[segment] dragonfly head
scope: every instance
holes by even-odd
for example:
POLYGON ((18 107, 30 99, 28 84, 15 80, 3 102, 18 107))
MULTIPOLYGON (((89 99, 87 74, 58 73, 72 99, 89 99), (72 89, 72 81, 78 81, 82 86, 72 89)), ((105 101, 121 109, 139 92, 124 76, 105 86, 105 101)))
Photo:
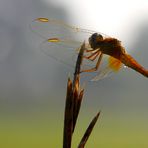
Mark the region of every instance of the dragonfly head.
POLYGON ((91 47, 91 48, 96 49, 97 47, 98 42, 103 40, 103 36, 101 34, 95 33, 93 34, 89 37, 89 43, 91 47))

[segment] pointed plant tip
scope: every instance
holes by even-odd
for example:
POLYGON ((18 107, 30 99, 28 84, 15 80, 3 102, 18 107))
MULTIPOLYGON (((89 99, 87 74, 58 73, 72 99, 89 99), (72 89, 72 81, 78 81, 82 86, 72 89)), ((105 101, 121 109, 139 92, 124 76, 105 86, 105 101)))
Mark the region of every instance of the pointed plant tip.
POLYGON ((80 91, 79 95, 79 99, 82 100, 84 93, 84 89, 80 91))
POLYGON ((97 114, 97 117, 99 117, 101 113, 101 109, 97 114))
POLYGON ((78 92, 79 89, 79 80, 76 80, 75 87, 78 92))
POLYGON ((71 81, 70 77, 68 77, 68 83, 72 82, 71 81))
POLYGON ((72 82, 70 78, 68 76, 68 85, 72 84, 72 82))
POLYGON ((68 78, 67 85, 67 93, 71 91, 72 89, 72 82, 70 78, 68 78))
POLYGON ((79 83, 80 76, 78 75, 77 74, 75 81, 74 85, 73 83, 75 89, 78 91, 79 91, 80 84, 79 83))
POLYGON ((70 79, 71 75, 70 71, 68 74, 68 78, 70 79))
POLYGON ((81 46, 81 49, 84 50, 85 50, 85 40, 81 46))
POLYGON ((101 113, 101 109, 96 115, 95 118, 98 119, 101 113))

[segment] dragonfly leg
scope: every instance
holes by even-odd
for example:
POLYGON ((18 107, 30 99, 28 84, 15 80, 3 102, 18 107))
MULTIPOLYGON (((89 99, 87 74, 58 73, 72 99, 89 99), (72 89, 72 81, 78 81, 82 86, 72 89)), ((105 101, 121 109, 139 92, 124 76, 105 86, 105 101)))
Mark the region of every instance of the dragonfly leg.
POLYGON ((91 50, 87 49, 86 48, 85 52, 89 53, 87 52, 92 52, 96 50, 99 50, 97 49, 89 49, 91 50))
POLYGON ((90 60, 94 61, 101 53, 102 52, 98 51, 97 51, 95 56, 94 54, 94 57, 90 60))
POLYGON ((98 60, 95 67, 94 67, 90 69, 82 70, 81 73, 84 72, 93 72, 98 70, 99 66, 103 56, 102 52, 99 56, 98 60))
POLYGON ((89 56, 85 56, 83 57, 89 60, 94 61, 100 53, 101 52, 97 49, 96 51, 89 56))

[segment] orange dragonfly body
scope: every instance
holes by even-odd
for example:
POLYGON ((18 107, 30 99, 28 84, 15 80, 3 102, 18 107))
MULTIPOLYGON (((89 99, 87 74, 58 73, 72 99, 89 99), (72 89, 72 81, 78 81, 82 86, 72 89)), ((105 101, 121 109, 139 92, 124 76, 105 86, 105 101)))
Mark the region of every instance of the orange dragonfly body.
MULTIPOLYGON (((127 54, 123 46, 122 46, 120 41, 114 38, 107 38, 103 39, 103 37, 99 34, 95 33, 89 38, 89 42, 91 47, 95 52, 96 55, 100 53, 100 58, 101 56, 101 52, 102 54, 106 54, 110 56, 111 56, 110 59, 109 63, 111 68, 116 71, 119 69, 122 63, 126 66, 131 68, 140 73, 146 77, 148 77, 148 70, 146 70, 139 64, 138 63, 134 58, 127 54), (115 64, 112 64, 113 63, 115 64)), ((98 64, 100 61, 101 60, 98 60, 98 64)), ((92 68, 90 71, 93 70, 92 68)), ((88 60, 90 58, 89 56, 88 60)), ((95 56, 94 54, 93 56, 95 56)), ((96 68, 97 70, 97 67, 96 68)))
MULTIPOLYGON (((43 36, 43 32, 38 34, 45 39, 44 43, 48 43, 53 46, 52 47, 52 48, 56 48, 58 44, 60 50, 62 45, 64 49, 72 47, 76 52, 79 48, 78 48, 83 42, 86 38, 86 49, 84 52, 84 59, 91 62, 88 63, 93 63, 93 67, 87 69, 83 69, 82 72, 95 72, 99 70, 98 74, 93 80, 95 81, 107 76, 107 74, 111 72, 111 71, 115 72, 119 71, 121 67, 123 64, 128 67, 140 73, 146 77, 148 77, 148 70, 144 69, 134 58, 127 54, 123 46, 122 46, 120 41, 114 38, 104 35, 101 33, 97 33, 93 31, 78 28, 70 26, 62 22, 53 20, 50 20, 46 18, 38 18, 32 22, 35 23, 47 23, 47 26, 51 26, 52 27, 48 29, 52 31, 50 32, 49 30, 49 37, 47 37, 43 36), (72 39, 71 37, 64 35, 67 33, 61 32, 56 32, 61 28, 62 32, 64 30, 68 30, 71 32, 69 33, 74 33, 80 35, 81 35, 82 39, 81 40, 76 38, 72 39), (105 68, 100 68, 102 64, 103 59, 106 55, 108 56, 107 61, 105 68)), ((52 54, 50 54, 51 50, 55 51, 57 49, 51 49, 50 47, 49 55, 52 56, 56 56, 56 53, 52 54)), ((32 24, 31 28, 33 31, 37 33, 34 29, 35 27, 34 28, 32 24)))

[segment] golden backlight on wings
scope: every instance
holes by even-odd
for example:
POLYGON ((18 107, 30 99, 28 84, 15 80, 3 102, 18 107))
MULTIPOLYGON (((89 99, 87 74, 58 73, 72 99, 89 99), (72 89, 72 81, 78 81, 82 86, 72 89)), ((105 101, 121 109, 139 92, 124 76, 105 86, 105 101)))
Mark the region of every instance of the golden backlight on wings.
POLYGON ((46 40, 49 42, 56 42, 54 43, 59 42, 60 42, 60 39, 56 38, 50 38, 46 40))
POLYGON ((110 56, 108 60, 109 64, 109 66, 113 71, 118 72, 122 66, 122 65, 121 61, 110 56))
MULTIPOLYGON (((121 68, 123 64, 128 67, 140 73, 146 77, 148 77, 148 70, 144 69, 134 58, 127 54, 123 46, 122 46, 120 41, 114 38, 105 35, 101 33, 97 33, 93 31, 82 29, 68 25, 62 22, 54 20, 50 20, 47 18, 38 18, 33 21, 33 23, 37 22, 41 23, 45 23, 49 26, 50 26, 48 30, 49 32, 49 37, 45 37, 43 33, 39 33, 46 41, 47 42, 52 46, 49 50, 49 54, 50 54, 50 50, 53 50, 59 47, 59 51, 60 53, 60 49, 63 45, 63 49, 68 49, 66 52, 69 50, 77 51, 85 39, 86 43, 86 49, 84 53, 84 60, 82 61, 86 61, 91 68, 83 69, 82 72, 96 72, 97 74, 93 80, 96 81, 102 78, 107 76, 109 72, 118 72, 121 68), (105 57, 107 57, 105 61, 107 61, 105 65, 104 62, 105 57), (77 36, 79 37, 74 37, 71 35, 77 36)), ((36 31, 32 24, 31 29, 36 31)), ((56 56, 56 53, 52 55, 52 56, 56 56)), ((61 59, 61 61, 63 60, 65 59, 61 59)))
POLYGON ((48 22, 48 18, 38 18, 33 21, 47 22, 48 22))

